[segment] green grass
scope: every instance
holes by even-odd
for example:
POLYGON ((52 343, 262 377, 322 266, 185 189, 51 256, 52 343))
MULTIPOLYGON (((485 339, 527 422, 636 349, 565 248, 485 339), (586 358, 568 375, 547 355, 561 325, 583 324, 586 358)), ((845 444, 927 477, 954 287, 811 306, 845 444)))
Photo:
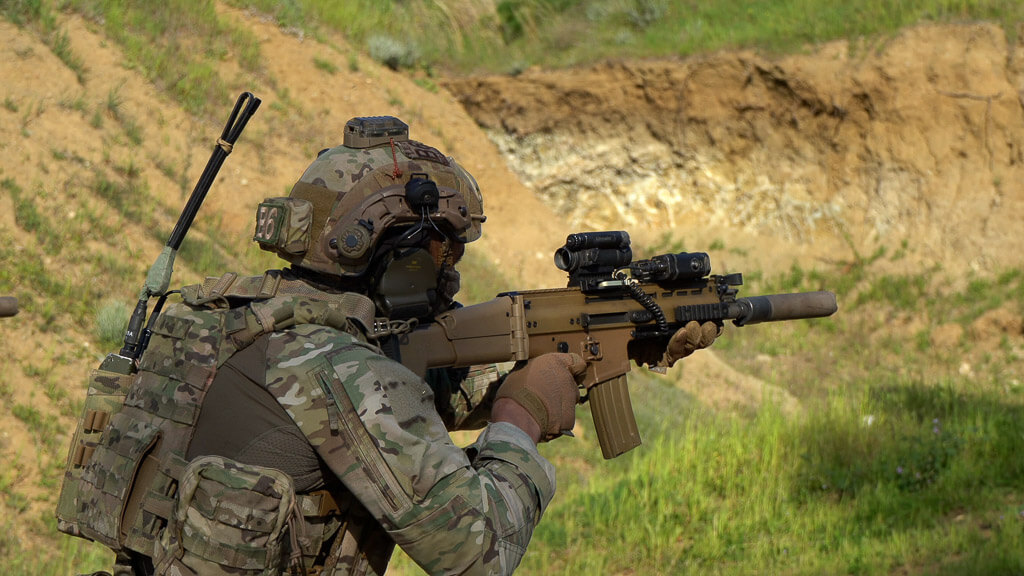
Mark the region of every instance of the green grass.
POLYGON ((60 438, 58 435, 59 423, 55 417, 44 413, 34 406, 27 404, 16 404, 10 408, 11 413, 25 424, 37 440, 45 445, 48 451, 56 452, 64 447, 59 443, 60 438))
POLYGON ((314 66, 318 69, 323 71, 331 75, 338 73, 338 66, 331 60, 323 58, 318 57, 314 57, 314 66))
MULTIPOLYGON (((25 555, 11 552, 23 548, 24 543, 18 538, 15 523, 25 524, 26 516, 14 514, 0 514, 0 557, 4 558, 5 573, 14 576, 36 576, 45 575, 62 576, 81 573, 90 574, 94 571, 110 570, 114 555, 102 545, 75 538, 61 536, 54 540, 53 547, 39 554, 25 555)), ((38 533, 57 534, 56 523, 50 517, 31 522, 38 533)))
MULTIPOLYGON (((1009 1, 913 0, 895 3, 870 0, 835 3, 806 0, 776 0, 697 2, 690 0, 500 0, 489 10, 486 3, 457 0, 418 2, 363 0, 329 3, 312 0, 295 0, 285 3, 266 0, 231 0, 230 4, 271 14, 283 27, 303 30, 315 39, 341 32, 356 49, 395 69, 424 71, 429 79, 439 69, 451 74, 479 72, 515 73, 535 65, 554 67, 582 65, 609 58, 679 57, 725 49, 752 48, 773 52, 792 52, 829 40, 850 39, 852 51, 875 45, 905 26, 925 21, 951 22, 984 19, 1001 23, 1011 39, 1016 39, 1016 23, 1024 19, 1024 4, 1009 1)), ((129 63, 178 100, 191 113, 212 116, 227 105, 231 94, 246 87, 246 77, 222 79, 216 69, 219 61, 233 57, 247 74, 263 75, 258 38, 217 15, 211 0, 170 0, 151 7, 124 0, 66 0, 58 3, 102 24, 106 34, 122 46, 129 63)), ((22 0, 4 3, 3 15, 19 25, 38 27, 48 38, 53 51, 84 81, 86 65, 69 49, 66 34, 58 30, 54 4, 41 0, 22 0)), ((339 67, 327 59, 316 59, 317 68, 335 74, 339 67)), ((359 63, 350 56, 348 67, 355 70, 359 63)))
MULTIPOLYGON (((896 377, 871 384, 855 395, 837 393, 804 417, 794 419, 768 404, 751 417, 718 413, 700 407, 686 394, 660 381, 634 376, 632 392, 646 444, 614 461, 601 461, 586 410, 579 414, 585 430, 580 439, 560 440, 541 448, 558 468, 559 493, 539 526, 518 574, 919 574, 1012 574, 1024 569, 1024 498, 1020 459, 1012 456, 1024 447, 1024 409, 991 389, 953 383, 902 382, 896 377)), ((401 559, 402 573, 419 573, 406 557, 401 559)))
POLYGON ((199 279, 208 275, 220 275, 231 269, 229 257, 225 253, 226 248, 219 242, 208 237, 202 237, 196 234, 190 234, 181 245, 178 257, 181 261, 200 274, 199 279))
POLYGON ((50 45, 53 52, 75 74, 79 84, 84 84, 87 70, 84 59, 72 50, 67 32, 63 30, 52 34, 50 45))
MULTIPOLYGON (((330 33, 342 33, 358 50, 395 69, 422 70, 429 76, 440 70, 456 74, 475 72, 517 73, 531 66, 557 67, 581 65, 608 58, 676 57, 736 48, 753 48, 773 52, 792 52, 829 40, 850 39, 852 51, 860 38, 870 47, 904 27, 926 21, 951 22, 984 19, 1000 23, 1013 41, 1016 37, 1016 23, 1024 19, 1024 4, 1008 1, 914 0, 895 3, 870 0, 835 3, 806 0, 776 0, 697 2, 690 0, 501 0, 489 11, 486 3, 459 0, 416 2, 365 0, 329 3, 312 0, 295 0, 285 3, 266 0, 231 0, 232 4, 270 14, 284 27, 300 29, 319 39, 330 33)), ((245 87, 246 78, 221 79, 216 64, 233 57, 247 74, 263 74, 258 38, 217 16, 211 0, 172 0, 149 7, 125 0, 66 0, 58 3, 102 24, 105 32, 123 47, 129 63, 178 100, 191 113, 212 116, 227 105, 230 94, 245 87)), ((71 51, 65 33, 58 30, 54 3, 41 0, 19 0, 3 3, 3 16, 21 26, 37 26, 49 40, 52 49, 83 82, 87 70, 82 58, 71 51)), ((318 58, 315 66, 328 73, 336 74, 337 64, 318 58)), ((349 69, 358 68, 357 61, 350 57, 349 69)))
POLYGON ((148 227, 152 224, 154 218, 151 198, 146 183, 130 177, 132 170, 122 170, 125 177, 121 178, 111 178, 97 170, 91 187, 94 194, 107 202, 110 207, 123 217, 126 221, 138 223, 148 227))
MULTIPOLYGON (((631 376, 631 393, 644 445, 612 461, 602 461, 587 407, 579 411, 583 434, 542 446, 542 452, 557 466, 559 493, 538 528, 518 574, 922 574, 963 575, 1014 574, 1024 572, 1024 461, 1017 456, 1024 448, 1024 336, 1013 332, 987 340, 969 340, 946 352, 912 343, 917 333, 884 323, 900 314, 919 316, 923 334, 954 321, 968 331, 980 315, 1001 309, 1012 315, 1024 294, 1024 275, 1018 268, 973 281, 955 292, 928 273, 897 275, 884 271, 892 261, 880 252, 852 267, 838 264, 835 270, 794 268, 776 275, 755 274, 760 280, 742 290, 746 294, 839 288, 840 312, 831 318, 727 329, 714 348, 730 364, 796 396, 801 412, 792 415, 771 404, 734 413, 713 411, 663 377, 636 370, 631 376), (961 361, 973 365, 969 375, 960 372, 961 361)), ((409 559, 398 554, 396 574, 421 574, 409 559)), ((676 247, 667 237, 660 244, 676 247)))
POLYGON ((509 290, 512 286, 509 275, 480 252, 473 244, 469 244, 464 257, 457 266, 461 276, 462 287, 456 299, 463 304, 470 305, 485 302, 494 298, 501 292, 509 290))
POLYGON ((87 68, 84 59, 73 51, 66 30, 57 30, 57 20, 53 4, 45 0, 10 0, 0 4, 0 12, 4 17, 20 27, 33 27, 40 32, 44 40, 54 54, 74 73, 79 84, 85 84, 87 68))
MULTIPOLYGON (((612 574, 629 572, 648 574, 818 574, 831 573, 886 574, 896 570, 933 574, 990 574, 989 569, 1024 568, 1020 460, 1009 456, 1024 447, 1021 406, 1010 406, 994 391, 891 381, 869 385, 866 396, 836 395, 806 418, 788 418, 772 406, 763 407, 752 419, 689 408, 673 398, 678 392, 643 384, 633 386, 642 407, 653 402, 679 404, 682 409, 653 435, 648 431, 648 443, 617 461, 601 464, 601 472, 583 479, 560 473, 561 494, 540 526, 524 566, 526 574, 612 574)), ((579 458, 580 447, 560 442, 548 448, 554 460, 579 458)))
POLYGON ((604 58, 684 56, 730 48, 757 48, 778 53, 804 49, 808 45, 843 38, 884 38, 900 28, 923 21, 993 20, 1001 23, 1013 39, 1016 35, 1015 23, 1024 18, 1024 6, 1009 1, 915 0, 895 3, 870 0, 836 3, 805 0, 776 0, 697 2, 690 0, 503 0, 495 3, 493 12, 467 1, 408 2, 361 0, 339 3, 326 3, 309 0, 280 3, 263 0, 233 0, 234 4, 272 14, 283 26, 302 28, 315 34, 319 30, 339 31, 379 61, 395 68, 440 68, 457 73, 481 71, 513 74, 532 65, 555 67, 586 64, 604 58))
MULTIPOLYGON (((171 0, 151 5, 123 0, 68 0, 62 4, 101 24, 106 34, 123 47, 128 65, 137 68, 152 82, 175 97, 188 112, 199 115, 214 115, 229 104, 232 92, 246 88, 247 78, 242 77, 225 80, 216 72, 216 64, 229 57, 234 58, 243 70, 251 74, 258 73, 261 65, 258 39, 250 31, 233 26, 216 15, 213 1, 171 0)), ((31 11, 18 11, 22 19, 31 19, 36 15, 31 11)))
POLYGON ((96 313, 95 326, 96 337, 103 349, 108 349, 112 350, 119 347, 123 342, 131 310, 130 306, 126 302, 119 300, 110 300, 102 305, 96 313))

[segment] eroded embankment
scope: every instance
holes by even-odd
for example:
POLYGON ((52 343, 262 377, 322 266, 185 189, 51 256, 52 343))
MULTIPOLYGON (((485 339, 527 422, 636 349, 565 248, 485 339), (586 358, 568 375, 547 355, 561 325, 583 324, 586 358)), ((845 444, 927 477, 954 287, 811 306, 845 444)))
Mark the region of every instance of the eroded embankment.
POLYGON ((609 63, 574 71, 529 71, 517 77, 483 77, 448 81, 447 86, 490 134, 521 178, 577 227, 627 226, 666 229, 683 238, 743 235, 755 237, 752 246, 810 244, 827 254, 870 254, 880 246, 907 251, 922 270, 940 264, 945 270, 968 275, 986 269, 1018 265, 1024 238, 1018 229, 1024 212, 1024 117, 1021 100, 1023 50, 1009 44, 1002 30, 991 24, 918 27, 877 45, 833 43, 810 54, 771 59, 751 53, 726 53, 680 61, 609 63))

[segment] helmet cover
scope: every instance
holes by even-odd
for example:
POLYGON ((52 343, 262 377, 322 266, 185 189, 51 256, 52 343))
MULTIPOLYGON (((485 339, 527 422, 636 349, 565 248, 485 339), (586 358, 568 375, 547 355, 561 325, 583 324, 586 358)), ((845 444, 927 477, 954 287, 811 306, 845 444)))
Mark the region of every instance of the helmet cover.
POLYGON ((453 160, 434 148, 408 138, 405 124, 391 116, 350 119, 346 127, 345 144, 322 151, 295 184, 287 198, 267 198, 258 208, 254 238, 262 249, 274 252, 294 265, 323 274, 355 278, 367 271, 382 238, 390 231, 419 224, 439 230, 450 240, 466 243, 479 238, 484 217, 480 190, 474 178, 453 160))

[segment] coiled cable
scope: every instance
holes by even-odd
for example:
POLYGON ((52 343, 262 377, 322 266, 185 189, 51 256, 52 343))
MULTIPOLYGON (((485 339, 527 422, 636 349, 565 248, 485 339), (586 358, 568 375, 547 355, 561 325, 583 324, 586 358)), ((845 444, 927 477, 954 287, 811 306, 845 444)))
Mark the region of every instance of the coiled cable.
POLYGON ((639 282, 632 278, 627 277, 624 273, 620 272, 616 274, 616 278, 623 281, 628 288, 632 298, 652 314, 654 320, 657 325, 659 334, 663 335, 667 335, 670 331, 667 319, 663 310, 657 302, 648 294, 643 291, 639 282))

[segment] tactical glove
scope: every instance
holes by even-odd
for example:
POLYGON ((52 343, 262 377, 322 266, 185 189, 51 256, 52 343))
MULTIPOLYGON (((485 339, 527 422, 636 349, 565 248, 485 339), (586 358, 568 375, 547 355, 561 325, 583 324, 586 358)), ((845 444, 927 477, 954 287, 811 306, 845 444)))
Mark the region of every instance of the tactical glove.
POLYGON ((497 393, 497 399, 508 398, 524 408, 539 425, 541 432, 541 441, 549 441, 572 430, 575 423, 575 408, 579 400, 579 381, 586 371, 586 363, 578 354, 549 353, 534 358, 509 373, 497 393))
POLYGON ((630 342, 629 347, 629 357, 635 360, 640 365, 647 364, 648 367, 664 369, 673 366, 675 362, 691 354, 697 350, 709 347, 722 332, 722 328, 719 324, 709 321, 702 324, 695 321, 690 321, 666 340, 662 339, 641 340, 630 342))
POLYGON ((680 329, 670 338, 662 358, 660 365, 670 367, 678 360, 690 355, 696 350, 709 347, 722 332, 722 327, 714 322, 706 322, 701 324, 696 321, 690 321, 680 329))

